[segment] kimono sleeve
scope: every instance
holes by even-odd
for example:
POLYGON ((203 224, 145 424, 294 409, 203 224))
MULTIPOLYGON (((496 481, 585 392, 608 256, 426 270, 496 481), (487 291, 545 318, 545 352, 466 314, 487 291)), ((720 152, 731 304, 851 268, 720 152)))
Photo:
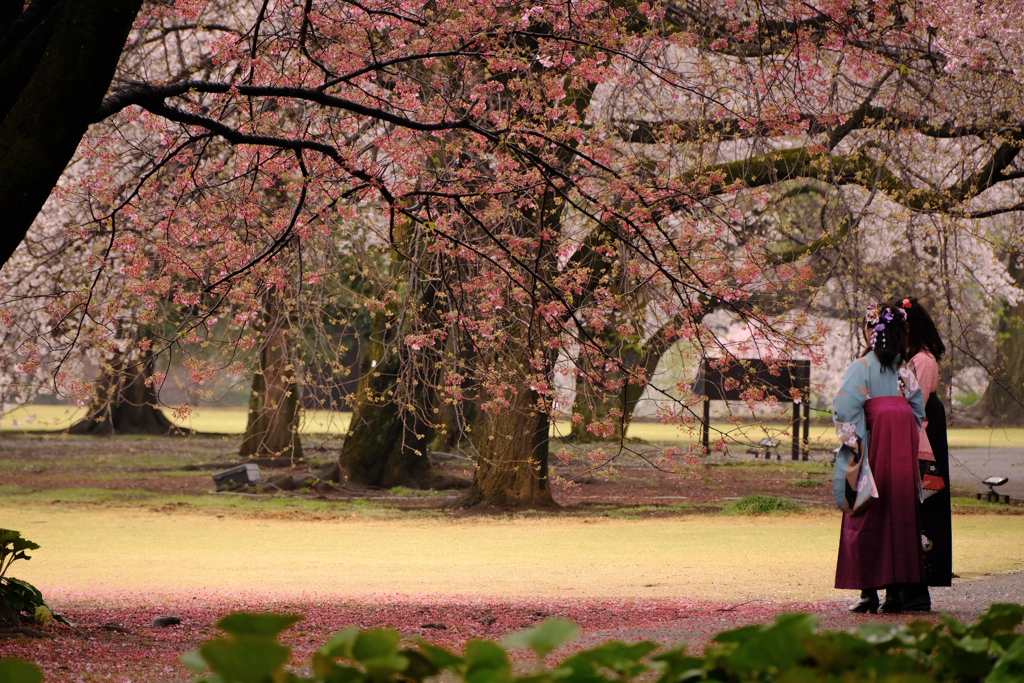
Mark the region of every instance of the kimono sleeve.
POLYGON ((904 396, 908 401, 913 411, 919 430, 923 423, 925 415, 924 402, 924 395, 914 370, 914 365, 912 364, 900 368, 899 372, 904 396))
POLYGON ((852 363, 847 370, 842 386, 833 402, 833 418, 837 435, 842 444, 859 455, 867 434, 864 406, 869 397, 869 369, 866 363, 859 360, 852 363))
POLYGON ((848 480, 851 471, 858 470, 866 449, 867 431, 864 405, 870 396, 869 383, 869 367, 862 359, 851 364, 847 370, 841 389, 833 401, 833 417, 837 434, 841 444, 836 453, 835 468, 833 480, 835 501, 839 509, 849 513, 850 507, 847 495, 850 484, 848 480))

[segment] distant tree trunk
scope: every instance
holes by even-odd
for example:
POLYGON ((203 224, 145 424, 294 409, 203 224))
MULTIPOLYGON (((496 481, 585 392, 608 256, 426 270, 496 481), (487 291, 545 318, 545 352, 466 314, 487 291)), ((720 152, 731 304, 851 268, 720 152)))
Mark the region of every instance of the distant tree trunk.
POLYGON ((248 422, 240 450, 240 457, 268 456, 289 458, 293 461, 303 458, 299 431, 301 412, 300 387, 297 368, 298 360, 292 348, 292 328, 283 292, 271 292, 266 298, 264 343, 259 355, 259 366, 254 375, 249 404, 248 422))
POLYGON ((621 343, 611 338, 606 339, 610 348, 619 347, 618 360, 622 369, 612 372, 604 372, 603 376, 606 381, 622 380, 640 371, 646 381, 641 382, 625 380, 618 391, 597 391, 583 378, 578 377, 576 396, 572 413, 583 417, 572 425, 569 436, 570 440, 584 443, 609 440, 620 441, 630 425, 634 411, 661 359, 673 343, 668 337, 669 326, 664 326, 656 331, 646 343, 640 344, 621 343), (599 436, 587 428, 591 425, 609 419, 615 428, 610 436, 599 436), (608 418, 613 410, 619 411, 621 416, 608 418))
MULTIPOLYGON (((998 327, 999 343, 994 375, 980 401, 970 412, 987 424, 1024 424, 1024 356, 1024 302, 1003 308, 998 327)), ((1024 268, 1017 267, 1017 255, 1011 255, 1008 271, 1018 286, 1024 288, 1024 268)))
POLYGON ((468 396, 456 404, 445 402, 440 407, 438 426, 435 431, 436 435, 431 445, 431 450, 441 452, 452 452, 460 450, 465 441, 472 438, 472 426, 480 417, 480 407, 474 397, 468 396))
POLYGON ((72 425, 68 430, 68 434, 81 435, 109 436, 125 434, 178 435, 189 431, 173 425, 159 408, 155 386, 146 381, 153 373, 154 360, 150 352, 146 351, 138 362, 127 362, 121 357, 115 358, 98 382, 96 393, 91 403, 86 417, 72 425))
MULTIPOLYGON (((430 450, 441 452, 454 452, 459 450, 465 441, 472 439, 472 425, 479 419, 481 414, 476 383, 471 377, 466 377, 459 386, 462 396, 457 399, 439 397, 439 416, 435 437, 430 450)), ((449 341, 449 351, 453 356, 457 355, 465 366, 471 366, 474 361, 473 344, 461 343, 454 335, 449 341)))

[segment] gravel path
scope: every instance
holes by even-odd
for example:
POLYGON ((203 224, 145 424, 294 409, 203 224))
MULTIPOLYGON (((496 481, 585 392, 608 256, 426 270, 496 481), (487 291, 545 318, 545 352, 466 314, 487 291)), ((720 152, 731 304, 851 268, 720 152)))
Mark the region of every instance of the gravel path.
POLYGON ((593 646, 612 638, 630 641, 650 639, 663 644, 687 642, 691 652, 700 652, 716 632, 740 627, 752 623, 771 623, 781 612, 790 611, 812 612, 821 616, 819 630, 848 630, 867 622, 904 623, 920 620, 938 622, 943 613, 949 613, 964 623, 971 623, 994 603, 1010 602, 1024 605, 1024 568, 967 579, 955 579, 952 587, 931 589, 933 611, 929 613, 909 613, 894 615, 862 615, 849 613, 847 607, 857 596, 851 591, 849 599, 793 604, 784 606, 761 604, 755 601, 738 605, 727 605, 688 614, 682 611, 677 619, 656 624, 584 632, 580 646, 593 646))
POLYGON ((981 448, 973 449, 950 450, 950 477, 952 485, 966 488, 974 492, 985 492, 989 489, 980 481, 990 476, 1001 476, 1008 477, 1010 481, 996 489, 999 494, 1006 495, 1017 501, 1024 500, 1024 448, 981 448))

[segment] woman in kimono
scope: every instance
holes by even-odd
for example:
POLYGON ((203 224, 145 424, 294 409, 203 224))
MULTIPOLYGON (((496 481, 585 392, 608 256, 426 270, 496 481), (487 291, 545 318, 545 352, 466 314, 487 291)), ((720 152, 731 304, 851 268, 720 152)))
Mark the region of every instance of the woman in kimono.
POLYGON ((918 460, 919 431, 924 415, 923 397, 915 375, 901 364, 908 351, 907 323, 904 309, 890 304, 870 305, 865 318, 864 337, 870 349, 848 367, 841 389, 834 401, 834 421, 841 445, 837 458, 835 494, 837 504, 844 510, 838 557, 835 588, 861 590, 861 597, 849 609, 855 612, 877 612, 879 608, 878 588, 886 587, 887 593, 883 611, 900 611, 900 585, 924 582, 925 570, 921 538, 918 460), (875 498, 870 505, 859 507, 861 499, 875 498), (869 470, 861 466, 866 455, 869 470))
POLYGON ((920 385, 925 403, 925 428, 922 434, 919 455, 923 499, 921 511, 926 575, 926 582, 904 586, 902 593, 902 606, 904 611, 930 611, 931 603, 928 586, 950 586, 952 577, 951 511, 949 480, 949 461, 945 409, 937 393, 939 378, 938 362, 946 350, 930 314, 914 297, 902 300, 902 306, 907 314, 910 362, 920 385))

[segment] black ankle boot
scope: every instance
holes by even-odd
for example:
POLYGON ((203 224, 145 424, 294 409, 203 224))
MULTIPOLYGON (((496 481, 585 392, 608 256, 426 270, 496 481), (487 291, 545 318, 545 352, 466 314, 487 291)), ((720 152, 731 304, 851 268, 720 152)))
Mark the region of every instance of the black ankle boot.
POLYGON ((880 607, 880 612, 891 614, 896 614, 903 611, 903 602, 902 602, 900 586, 896 585, 886 586, 886 596, 884 601, 880 607))
POLYGON ((849 606, 848 610, 853 613, 866 613, 877 614, 879 607, 879 599, 876 590, 873 589, 869 590, 862 590, 861 595, 858 601, 849 606))
POLYGON ((918 584, 909 584, 903 587, 902 594, 902 610, 905 612, 931 612, 931 607, 930 594, 927 584, 922 583, 918 584))

